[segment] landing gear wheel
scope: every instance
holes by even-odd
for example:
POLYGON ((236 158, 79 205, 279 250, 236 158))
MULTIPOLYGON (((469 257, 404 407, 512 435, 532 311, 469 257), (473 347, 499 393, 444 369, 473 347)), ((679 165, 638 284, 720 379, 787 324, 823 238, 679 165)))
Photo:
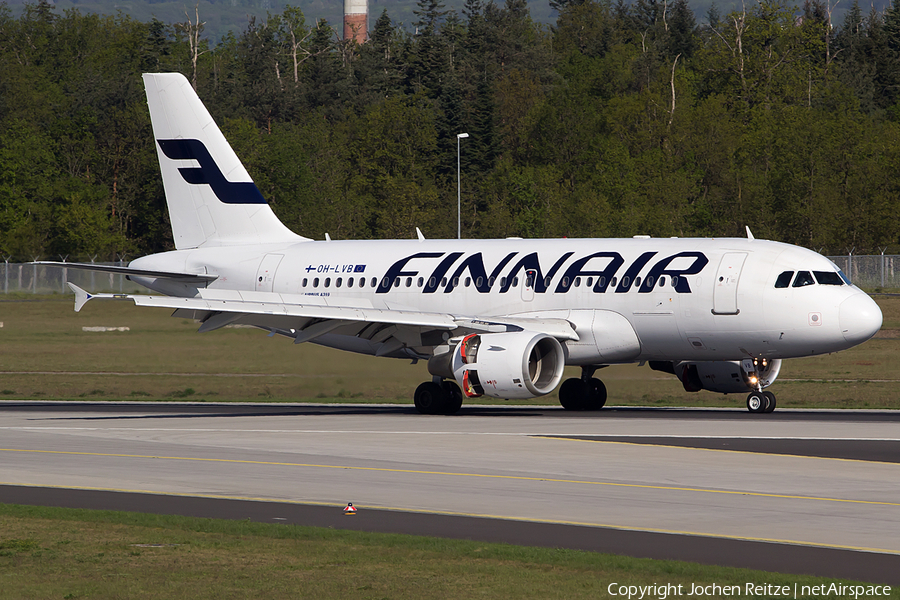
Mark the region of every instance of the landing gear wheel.
POLYGON ((440 414, 448 403, 446 399, 447 395, 440 385, 431 381, 427 381, 419 385, 414 394, 414 402, 417 409, 420 413, 429 415, 440 414))
POLYGON ((559 393, 560 404, 567 410, 573 411, 586 409, 587 405, 588 387, 581 378, 570 378, 565 380, 560 388, 559 393))
POLYGON ((446 397, 446 401, 445 410, 441 412, 448 415, 457 413, 463 404, 463 395, 461 390, 457 384, 453 381, 445 380, 441 386, 446 397))
POLYGON ((600 379, 592 378, 587 386, 589 392, 585 410, 599 410, 603 408, 607 399, 607 391, 605 385, 600 379))
POLYGON ((766 396, 761 392, 753 392, 748 395, 747 402, 747 408, 752 413, 761 413, 765 412, 768 402, 766 396))
POLYGON ((766 407, 764 413, 770 413, 774 411, 776 407, 776 399, 775 395, 771 392, 763 392, 763 394, 766 398, 767 402, 766 407))

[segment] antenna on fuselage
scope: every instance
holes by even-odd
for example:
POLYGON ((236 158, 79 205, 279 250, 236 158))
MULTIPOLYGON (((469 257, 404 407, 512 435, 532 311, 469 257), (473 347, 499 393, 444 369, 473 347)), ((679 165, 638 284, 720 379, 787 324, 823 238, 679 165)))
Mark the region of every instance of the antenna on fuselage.
POLYGON ((747 237, 749 240, 753 240, 755 239, 749 227, 750 226, 745 226, 747 235, 747 237))
POLYGON ((416 231, 417 237, 420 242, 425 240, 426 239, 424 235, 422 234, 421 230, 417 227, 416 226, 416 231))

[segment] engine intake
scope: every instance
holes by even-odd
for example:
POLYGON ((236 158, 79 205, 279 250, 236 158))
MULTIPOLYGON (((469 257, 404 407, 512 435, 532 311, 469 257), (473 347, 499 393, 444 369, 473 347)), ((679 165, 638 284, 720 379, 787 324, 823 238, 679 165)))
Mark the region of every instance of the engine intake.
POLYGON ((448 353, 434 356, 429 362, 429 370, 432 374, 445 377, 451 376, 459 383, 466 397, 488 396, 509 399, 520 398, 531 398, 547 394, 554 390, 562 377, 565 361, 562 345, 554 337, 544 334, 526 331, 486 334, 473 334, 465 337, 448 353))

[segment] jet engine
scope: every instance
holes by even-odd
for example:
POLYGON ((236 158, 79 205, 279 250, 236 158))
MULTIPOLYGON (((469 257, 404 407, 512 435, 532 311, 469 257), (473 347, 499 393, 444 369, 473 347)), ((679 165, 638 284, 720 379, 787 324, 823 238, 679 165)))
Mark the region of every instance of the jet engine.
POLYGON ((691 392, 696 392, 702 389, 722 393, 742 393, 759 390, 770 386, 778 376, 782 362, 779 358, 773 360, 759 358, 737 361, 692 361, 672 362, 650 361, 651 369, 675 374, 681 381, 685 390, 691 392))
POLYGON ((467 397, 488 396, 507 399, 531 398, 547 394, 554 390, 562 377, 565 361, 562 345, 552 336, 536 332, 520 331, 502 333, 474 334, 466 336, 447 352, 433 356, 429 361, 429 371, 434 375, 455 379, 467 397))

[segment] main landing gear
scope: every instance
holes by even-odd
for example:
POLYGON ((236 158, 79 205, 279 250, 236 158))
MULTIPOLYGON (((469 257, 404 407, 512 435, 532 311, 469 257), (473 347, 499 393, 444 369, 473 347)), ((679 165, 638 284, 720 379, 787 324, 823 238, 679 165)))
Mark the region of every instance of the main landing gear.
POLYGON ((559 397, 561 405, 567 410, 590 411, 599 410, 604 406, 607 399, 607 389, 601 380, 592 376, 598 367, 588 366, 582 368, 582 378, 570 378, 564 381, 559 390, 559 397))
POLYGON ((776 397, 772 392, 754 391, 748 395, 747 402, 747 408, 752 413, 770 413, 774 411, 776 407, 776 397))
POLYGON ((463 395, 461 390, 455 382, 450 380, 443 380, 436 376, 432 381, 425 382, 418 386, 414 395, 414 402, 418 411, 423 414, 435 415, 439 414, 448 415, 457 413, 463 404, 463 395))

